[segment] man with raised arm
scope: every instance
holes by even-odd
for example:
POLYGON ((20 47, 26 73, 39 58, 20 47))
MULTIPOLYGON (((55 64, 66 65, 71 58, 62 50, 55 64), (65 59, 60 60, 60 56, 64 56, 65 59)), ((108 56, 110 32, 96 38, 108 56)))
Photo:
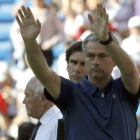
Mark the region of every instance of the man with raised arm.
POLYGON ((30 64, 32 69, 39 80, 41 81, 45 88, 45 93, 48 94, 50 93, 52 97, 51 101, 57 102, 60 109, 64 117, 66 124, 66 140, 111 140, 136 140, 136 131, 137 127, 136 116, 136 112, 138 104, 139 90, 139 78, 138 73, 132 61, 129 57, 124 51, 118 44, 117 40, 109 33, 108 28, 108 15, 106 14, 106 10, 102 6, 102 4, 97 4, 97 16, 94 22, 91 16, 92 15, 88 15, 91 25, 93 33, 86 37, 82 45, 86 71, 87 69, 88 76, 84 76, 82 82, 76 82, 74 83, 62 77, 60 77, 51 70, 48 66, 40 50, 36 41, 36 38, 40 31, 41 26, 39 21, 34 19, 33 15, 30 9, 22 6, 22 11, 19 9, 19 13, 21 20, 17 16, 16 18, 19 24, 22 36, 25 44, 28 60, 30 64), (121 72, 121 77, 115 80, 111 76, 112 69, 117 65, 121 72))

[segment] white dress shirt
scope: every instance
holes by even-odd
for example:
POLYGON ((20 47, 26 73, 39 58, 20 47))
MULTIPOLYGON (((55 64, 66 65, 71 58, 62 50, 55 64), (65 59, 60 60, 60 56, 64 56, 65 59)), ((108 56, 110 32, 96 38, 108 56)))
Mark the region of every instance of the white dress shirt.
POLYGON ((54 106, 49 109, 41 118, 39 121, 41 122, 41 125, 38 130, 36 135, 35 140, 56 140, 57 138, 57 133, 58 123, 58 119, 61 119, 62 117, 62 115, 59 109, 54 105, 54 106))
POLYGON ((126 38, 122 41, 122 45, 121 46, 128 54, 131 58, 138 69, 140 69, 140 34, 137 38, 135 35, 131 34, 128 38, 126 38))

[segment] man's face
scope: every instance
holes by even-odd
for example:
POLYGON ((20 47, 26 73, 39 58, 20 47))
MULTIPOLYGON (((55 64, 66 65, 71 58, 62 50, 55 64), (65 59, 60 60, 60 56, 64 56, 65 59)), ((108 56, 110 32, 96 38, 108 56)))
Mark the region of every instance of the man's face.
POLYGON ((102 45, 97 41, 88 41, 86 44, 85 49, 85 53, 84 51, 85 55, 85 67, 87 71, 88 75, 88 77, 90 80, 97 79, 109 78, 111 75, 111 73, 115 64, 110 57, 103 46, 104 45, 102 45))
POLYGON ((35 118, 38 118, 39 114, 40 116, 39 112, 41 104, 41 96, 35 96, 34 93, 35 87, 32 86, 34 85, 28 84, 26 87, 25 92, 24 90, 25 96, 25 97, 23 101, 23 104, 25 104, 27 111, 27 115, 35 118))
POLYGON ((32 4, 38 6, 39 7, 43 7, 45 2, 43 1, 45 0, 32 0, 32 4))
POLYGON ((138 36, 140 35, 140 27, 134 27, 129 29, 131 34, 135 34, 133 35, 138 36))
POLYGON ((74 3, 75 1, 74 11, 75 9, 76 13, 80 13, 79 14, 84 12, 86 5, 86 4, 85 0, 75 0, 74 3), (78 8, 77 9, 77 7, 78 7, 78 8))
POLYGON ((83 57, 83 53, 81 52, 75 52, 71 54, 69 58, 69 61, 67 67, 70 80, 74 82, 77 81, 82 81, 83 75, 87 75, 87 73, 85 69, 85 63, 83 57))

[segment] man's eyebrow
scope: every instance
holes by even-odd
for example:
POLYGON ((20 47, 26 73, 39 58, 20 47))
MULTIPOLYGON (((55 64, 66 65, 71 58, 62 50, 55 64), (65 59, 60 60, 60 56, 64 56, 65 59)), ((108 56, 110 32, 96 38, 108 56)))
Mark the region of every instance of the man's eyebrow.
MULTIPOLYGON (((96 54, 99 55, 107 55, 109 54, 103 52, 103 53, 96 54)), ((86 54, 91 55, 95 55, 94 53, 89 52, 86 54)))
POLYGON ((74 59, 70 59, 71 62, 76 62, 78 61, 74 59))
POLYGON ((106 53, 101 53, 97 55, 107 55, 108 57, 108 54, 106 53))
POLYGON ((26 95, 28 95, 30 94, 26 91, 24 91, 25 96, 26 95))
POLYGON ((94 53, 89 52, 86 54, 90 55, 88 54, 93 55, 94 55, 94 53))

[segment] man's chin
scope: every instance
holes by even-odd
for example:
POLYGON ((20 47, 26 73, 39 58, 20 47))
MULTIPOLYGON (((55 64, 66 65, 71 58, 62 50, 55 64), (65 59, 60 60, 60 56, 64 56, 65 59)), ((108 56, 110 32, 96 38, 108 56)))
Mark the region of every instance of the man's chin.
POLYGON ((28 117, 31 117, 31 115, 28 111, 27 113, 28 117))
POLYGON ((99 73, 94 73, 93 75, 92 73, 92 78, 97 79, 103 78, 103 75, 99 73))
POLYGON ((80 83, 82 80, 82 78, 78 77, 72 77, 71 80, 73 82, 79 81, 80 83))

